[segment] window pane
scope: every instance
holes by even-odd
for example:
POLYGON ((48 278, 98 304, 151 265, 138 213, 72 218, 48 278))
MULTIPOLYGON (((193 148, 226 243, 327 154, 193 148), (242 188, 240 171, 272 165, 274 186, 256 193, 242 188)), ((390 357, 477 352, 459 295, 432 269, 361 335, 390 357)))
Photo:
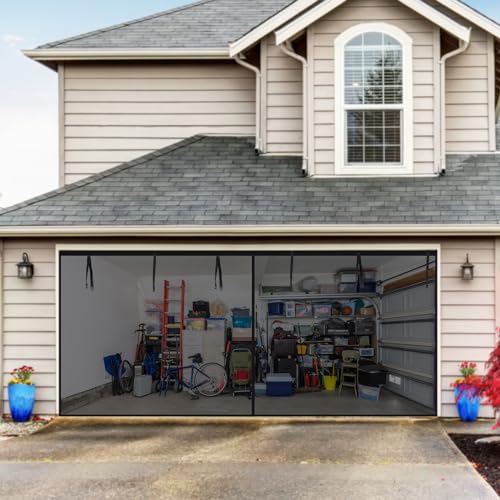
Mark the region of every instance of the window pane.
POLYGON ((367 32, 369 33, 364 33, 364 45, 370 45, 379 46, 383 44, 383 37, 382 33, 374 32, 367 32))
POLYGON ((376 50, 364 48, 363 56, 363 63, 365 67, 382 67, 384 62, 384 52, 382 48, 376 50))
POLYGON ((348 145, 351 145, 362 146, 364 141, 363 138, 363 132, 362 128, 356 129, 358 128, 349 128, 348 131, 348 145))
POLYGON ((366 164, 401 163, 401 111, 391 111, 377 110, 363 111, 347 111, 346 115, 347 131, 347 162, 351 164, 362 163, 366 164))
POLYGON ((363 147, 355 147, 349 146, 348 149, 348 162, 351 163, 363 163, 364 161, 363 147))
POLYGON ((351 40, 347 45, 348 46, 358 46, 362 45, 363 41, 363 35, 358 35, 358 36, 351 40))
POLYGON ((395 145, 399 145, 400 143, 400 128, 388 128, 386 125, 385 132, 385 143, 388 144, 395 145))
POLYGON ((367 146, 365 149, 365 162, 368 163, 383 163, 384 159, 383 154, 384 156, 384 148, 381 146, 373 147, 375 146, 367 146))
POLYGON ((385 162, 388 163, 400 163, 401 161, 401 148, 399 147, 395 147, 391 146, 385 148, 385 162))
POLYGON ((385 46, 389 46, 393 45, 395 46, 399 46, 400 44, 397 40, 390 36, 386 34, 384 34, 384 44, 385 46))

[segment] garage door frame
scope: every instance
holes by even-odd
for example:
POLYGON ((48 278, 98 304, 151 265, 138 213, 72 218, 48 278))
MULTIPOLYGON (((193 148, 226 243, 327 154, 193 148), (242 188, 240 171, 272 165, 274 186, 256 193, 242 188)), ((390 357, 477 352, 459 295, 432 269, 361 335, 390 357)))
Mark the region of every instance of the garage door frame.
POLYGON ((56 306, 56 414, 60 416, 60 405, 61 376, 60 363, 61 359, 60 344, 61 326, 60 301, 60 276, 61 256, 62 252, 114 252, 118 253, 149 252, 196 253, 221 252, 240 253, 251 252, 257 254, 262 254, 274 252, 385 252, 419 252, 432 251, 436 253, 436 414, 439 418, 442 412, 441 403, 442 396, 441 375, 441 243, 385 243, 381 244, 371 243, 309 243, 295 242, 262 244, 250 243, 243 241, 236 243, 207 243, 197 240, 196 242, 188 243, 132 244, 88 243, 56 244, 55 250, 56 306))

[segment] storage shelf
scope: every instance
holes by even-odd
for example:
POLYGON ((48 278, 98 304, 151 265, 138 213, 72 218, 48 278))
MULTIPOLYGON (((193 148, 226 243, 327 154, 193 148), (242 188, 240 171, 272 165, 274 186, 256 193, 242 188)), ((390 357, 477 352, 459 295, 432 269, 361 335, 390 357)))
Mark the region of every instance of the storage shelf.
POLYGON ((323 300, 327 299, 344 298, 377 298, 379 294, 375 293, 347 293, 325 294, 320 294, 312 293, 308 294, 304 293, 285 294, 267 295, 259 295, 259 299, 263 300, 272 301, 301 300, 299 301, 323 300))
POLYGON ((326 320, 334 318, 358 319, 376 318, 376 316, 349 315, 333 315, 325 317, 291 317, 275 315, 267 315, 268 319, 272 319, 301 320, 326 320))

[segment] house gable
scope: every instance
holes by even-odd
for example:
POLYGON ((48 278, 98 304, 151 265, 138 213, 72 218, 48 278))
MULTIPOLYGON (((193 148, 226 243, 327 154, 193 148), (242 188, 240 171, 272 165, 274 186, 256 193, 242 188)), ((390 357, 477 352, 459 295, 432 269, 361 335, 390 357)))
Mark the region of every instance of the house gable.
MULTIPOLYGON (((337 8, 344 4, 348 0, 325 0, 278 30, 276 33, 276 43, 279 45, 292 38, 312 24, 337 8)), ((430 20, 436 25, 452 34, 458 38, 466 42, 470 41, 470 29, 461 25, 452 19, 421 0, 398 0, 399 2, 423 17, 430 20)))

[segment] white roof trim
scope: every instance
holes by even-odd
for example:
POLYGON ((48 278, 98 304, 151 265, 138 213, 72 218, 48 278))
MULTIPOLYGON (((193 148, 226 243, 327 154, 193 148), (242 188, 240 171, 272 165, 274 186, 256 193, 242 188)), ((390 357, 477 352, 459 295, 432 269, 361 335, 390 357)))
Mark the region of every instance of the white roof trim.
POLYGON ((95 60, 123 60, 188 59, 229 59, 229 52, 227 48, 212 48, 177 49, 165 50, 152 48, 150 49, 116 49, 112 50, 102 49, 90 49, 92 50, 80 49, 75 50, 69 49, 36 49, 24 50, 23 54, 32 59, 40 62, 49 61, 72 61, 95 60))
POLYGON ((80 237, 99 236, 103 237, 138 236, 150 236, 159 237, 163 236, 182 237, 293 237, 300 238, 314 236, 371 236, 375 237, 392 236, 500 236, 500 225, 426 225, 422 224, 402 225, 305 225, 215 226, 46 226, 6 226, 0 227, 0 237, 52 237, 63 236, 80 237))
MULTIPOLYGON (((326 0, 315 7, 306 12, 283 27, 276 32, 276 44, 279 45, 292 38, 331 11, 343 4, 347 0, 326 0)), ((426 18, 463 41, 470 42, 470 29, 458 23, 421 0, 399 0, 399 2, 426 18)))
POLYGON ((229 45, 229 50, 230 56, 233 57, 254 45, 260 40, 303 11, 316 3, 319 0, 297 0, 248 32, 239 39, 229 45))
POLYGON ((485 31, 497 38, 500 39, 500 25, 493 20, 458 0, 437 0, 437 2, 452 11, 471 22, 485 31))

